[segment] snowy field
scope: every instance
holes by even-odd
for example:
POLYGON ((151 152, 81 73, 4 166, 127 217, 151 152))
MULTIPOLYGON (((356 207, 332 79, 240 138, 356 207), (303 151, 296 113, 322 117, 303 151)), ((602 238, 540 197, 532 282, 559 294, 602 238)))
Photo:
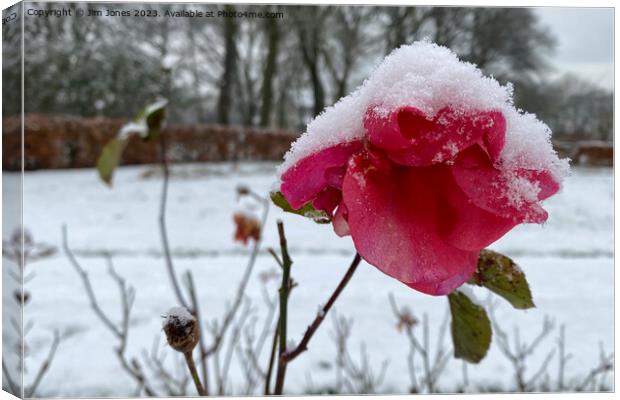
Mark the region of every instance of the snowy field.
MULTIPOLYGON (((157 218, 161 182, 157 176, 144 177, 149 167, 121 167, 111 190, 99 181, 94 170, 27 172, 25 179, 25 224, 37 241, 61 247, 61 224, 68 224, 71 246, 91 278, 102 307, 117 320, 120 306, 117 288, 107 273, 105 261, 99 256, 106 250, 113 255, 117 271, 136 288, 137 296, 132 316, 128 355, 139 357, 143 349, 150 349, 155 339, 164 348, 160 316, 176 304, 161 255, 157 218)), ((507 332, 518 326, 524 339, 533 338, 540 329, 545 314, 553 318, 557 325, 566 324, 567 349, 573 354, 566 371, 567 377, 584 374, 598 362, 600 342, 608 353, 613 351, 613 171, 609 169, 575 169, 560 193, 546 202, 550 217, 545 226, 520 226, 491 247, 515 259, 528 276, 537 308, 526 311, 513 310, 503 299, 498 301, 496 314, 507 332)), ((274 182, 275 164, 245 163, 235 168, 229 164, 175 166, 169 194, 168 225, 177 271, 193 270, 203 313, 208 320, 219 317, 234 294, 246 262, 248 249, 232 241, 234 229, 231 215, 240 208, 235 189, 241 183, 265 194, 274 182)), ((35 322, 27 340, 31 349, 30 365, 35 366, 45 357, 54 328, 67 334, 38 393, 53 396, 99 396, 132 394, 136 384, 121 369, 113 350, 116 340, 92 313, 80 280, 61 251, 54 256, 29 266, 37 275, 25 288, 33 295, 26 309, 26 319, 35 322)), ((395 329, 396 321, 389 307, 388 294, 393 293, 400 305, 408 305, 418 317, 427 312, 431 323, 431 345, 448 305, 446 299, 421 295, 363 263, 336 304, 336 311, 354 320, 350 345, 353 357, 358 360, 360 344, 364 341, 374 370, 378 372, 382 360, 390 360, 381 392, 406 393, 410 384, 406 358, 408 347, 406 336, 395 329)), ((284 219, 294 265, 291 273, 299 285, 293 292, 290 303, 289 337, 296 341, 342 277, 354 253, 350 238, 338 238, 331 229, 296 216, 283 214, 272 206, 263 246, 277 248, 276 218, 284 219)), ((329 317, 310 344, 310 350, 295 361, 288 370, 286 388, 289 393, 299 393, 334 382, 335 345, 330 335, 334 327, 329 317)), ((512 369, 493 343, 488 357, 476 366, 468 367, 469 380, 473 383, 509 385, 512 369)), ((264 311, 259 273, 277 268, 269 254, 260 253, 247 293, 260 315, 264 311)), ((450 362, 438 385, 446 391, 452 391, 463 382, 461 362, 450 362)), ((530 365, 533 373, 556 342, 557 328, 542 344, 530 365)), ((243 382, 241 369, 234 359, 230 376, 235 393, 243 382)), ((549 368, 550 379, 555 379, 557 362, 555 357, 549 368)), ((19 176, 4 174, 5 187, 19 176)), ((266 283, 271 293, 275 293, 277 280, 266 283)), ((475 289, 479 299, 486 300, 487 291, 475 289)), ((35 368, 30 368, 27 383, 33 378, 35 368)), ((452 348, 448 337, 445 345, 452 348)))

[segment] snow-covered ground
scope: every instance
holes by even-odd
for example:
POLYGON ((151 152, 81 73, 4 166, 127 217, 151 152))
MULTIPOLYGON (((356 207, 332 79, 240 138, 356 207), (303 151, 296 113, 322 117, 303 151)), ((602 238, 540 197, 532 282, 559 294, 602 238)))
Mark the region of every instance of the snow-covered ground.
MULTIPOLYGON (((99 181, 94 170, 28 172, 25 177, 24 222, 37 241, 61 247, 61 224, 68 225, 70 243, 90 277, 103 309, 116 319, 120 316, 119 292, 107 272, 101 252, 111 252, 117 271, 136 287, 137 295, 132 316, 128 355, 140 357, 143 349, 150 349, 154 339, 165 349, 161 329, 161 317, 175 302, 161 255, 157 218, 161 182, 157 176, 144 177, 150 167, 121 167, 111 190, 99 181)), ((575 169, 562 191, 545 203, 551 217, 544 226, 520 226, 491 247, 515 259, 528 276, 537 308, 526 311, 513 310, 503 299, 498 302, 496 316, 509 333, 517 325, 524 339, 535 337, 546 314, 558 324, 566 324, 567 348, 573 355, 567 366, 567 377, 585 373, 598 362, 600 341, 608 352, 613 351, 613 174, 612 169, 575 169)), ((259 192, 267 192, 274 182, 275 165, 268 163, 242 163, 235 168, 231 164, 177 165, 170 187, 168 217, 170 239, 178 271, 192 270, 198 288, 200 304, 206 319, 218 318, 232 298, 246 263, 248 249, 233 241, 233 211, 250 204, 237 202, 236 185, 245 184, 259 192)), ((37 275, 25 288, 33 295, 26 309, 26 319, 35 323, 27 338, 31 351, 28 383, 33 377, 36 364, 45 357, 54 328, 67 333, 39 393, 57 396, 132 395, 135 385, 120 367, 113 350, 116 340, 92 313, 79 278, 62 252, 29 266, 37 275)), ((350 350, 357 359, 361 342, 365 342, 375 372, 385 358, 390 360, 382 390, 399 394, 408 391, 409 381, 406 359, 408 347, 405 336, 395 329, 396 322, 389 305, 388 294, 393 293, 400 305, 408 305, 418 317, 427 312, 431 323, 432 342, 448 305, 445 299, 421 295, 363 263, 336 305, 337 312, 354 319, 350 350)), ((277 248, 276 218, 284 219, 294 264, 292 273, 299 286, 293 291, 290 303, 289 337, 296 341, 341 278, 354 253, 350 238, 338 238, 327 225, 320 225, 293 215, 285 215, 272 206, 263 246, 277 248)), ((329 317, 311 342, 310 349, 291 364, 287 376, 287 392, 300 393, 313 386, 334 382, 335 372, 324 362, 334 362, 333 323, 329 317)), ((511 368, 494 343, 488 356, 479 365, 467 367, 470 381, 507 384, 511 378, 511 368)), ((264 311, 259 273, 277 269, 269 254, 260 253, 247 293, 261 317, 264 311)), ((451 362, 438 384, 446 390, 454 390, 462 381, 461 362, 451 362)), ((557 330, 544 341, 531 364, 532 373, 556 342, 557 330)), ((233 385, 243 384, 243 374, 235 358, 230 372, 233 385)), ((277 283, 275 279, 266 284, 271 293, 275 293, 277 283)), ((556 358, 550 366, 551 379, 555 379, 556 358)), ((486 299, 486 291, 476 288, 477 297, 486 299)), ((5 183, 19 177, 4 174, 5 183)))

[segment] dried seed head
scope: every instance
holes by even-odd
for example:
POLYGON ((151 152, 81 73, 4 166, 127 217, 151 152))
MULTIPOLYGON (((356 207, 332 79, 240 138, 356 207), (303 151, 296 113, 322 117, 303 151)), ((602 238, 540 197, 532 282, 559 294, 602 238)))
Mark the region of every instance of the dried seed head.
POLYGON ((418 321, 414 316, 410 309, 407 307, 403 307, 400 311, 398 315, 398 319, 397 330, 399 331, 406 330, 412 328, 417 325, 418 321))
POLYGON ((196 318, 189 313, 184 307, 172 307, 165 317, 163 324, 163 329, 166 335, 168 343, 173 349, 182 353, 190 353, 198 343, 200 336, 200 330, 196 318))
POLYGON ((237 187, 237 193, 239 197, 245 196, 250 194, 251 191, 250 191, 249 187, 248 187, 244 185, 240 185, 238 186, 237 187))

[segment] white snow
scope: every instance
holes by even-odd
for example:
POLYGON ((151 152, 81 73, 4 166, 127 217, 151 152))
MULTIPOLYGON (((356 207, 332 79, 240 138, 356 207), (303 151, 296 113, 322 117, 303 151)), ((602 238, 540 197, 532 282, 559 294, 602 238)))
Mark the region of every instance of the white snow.
POLYGON ((146 136, 148 129, 147 124, 144 121, 140 122, 130 122, 123 125, 119 131, 117 137, 120 139, 126 139, 135 134, 142 137, 146 136))
MULTIPOLYGON (((183 359, 167 346, 161 327, 161 313, 176 304, 161 252, 157 221, 160 179, 143 177, 149 166, 119 167, 112 190, 100 182, 94 169, 26 172, 24 183, 24 222, 36 241, 61 247, 61 224, 67 223, 71 247, 90 277, 101 307, 115 323, 121 320, 121 306, 116 282, 109 276, 102 250, 110 251, 117 271, 137 292, 131 318, 127 355, 142 360, 142 351, 155 347, 167 356, 164 365, 171 367, 183 359)), ((490 247, 513 258, 527 275, 537 308, 525 311, 514 310, 506 301, 499 300, 496 315, 507 332, 519 326, 523 340, 530 340, 537 334, 545 314, 554 318, 557 324, 566 323, 567 351, 573 354, 566 371, 567 376, 586 373, 598 360, 598 342, 608 351, 613 351, 613 169, 575 169, 560 192, 545 203, 550 218, 545 225, 522 225, 490 247)), ((235 228, 231 217, 238 207, 236 187, 243 183, 258 193, 267 194, 275 177, 275 163, 241 163, 174 166, 169 191, 168 217, 169 237, 179 279, 184 271, 191 269, 205 323, 223 315, 233 297, 247 261, 248 248, 232 240, 235 228)), ((82 397, 133 396, 136 384, 120 367, 114 350, 119 342, 93 314, 81 282, 62 252, 26 267, 37 276, 25 286, 31 295, 24 318, 35 323, 28 336, 29 355, 25 382, 31 382, 47 352, 54 328, 69 336, 61 342, 56 358, 41 383, 41 395, 82 397)), ((363 262, 311 341, 309 350, 288 367, 286 389, 293 394, 307 390, 309 375, 316 385, 334 382, 333 312, 353 319, 350 348, 353 358, 358 357, 361 343, 365 342, 374 370, 385 357, 390 359, 383 391, 390 393, 406 393, 409 385, 406 360, 407 338, 396 330, 397 319, 392 313, 387 294, 393 293, 399 306, 408 306, 419 320, 424 312, 429 315, 431 346, 448 304, 446 299, 419 294, 363 262), (325 362, 331 362, 331 369, 322 368, 325 362)), ((319 225, 295 215, 287 214, 271 207, 263 247, 280 248, 275 220, 284 220, 293 265, 291 273, 298 286, 291 292, 288 338, 298 342, 317 312, 317 305, 326 302, 354 256, 351 238, 337 238, 329 225, 319 225)), ((259 330, 266 312, 262 295, 263 286, 274 296, 281 282, 277 279, 261 280, 261 274, 281 270, 265 250, 259 256, 246 293, 257 313, 259 330)), ((509 383, 512 371, 493 342, 487 357, 479 365, 467 367, 472 391, 479 382, 509 383)), ((443 390, 452 390, 462 381, 460 361, 451 361, 439 384, 443 390)), ((232 385, 239 394, 244 382, 243 369, 235 356, 230 369, 232 385)), ((544 343, 530 365, 534 373, 558 337, 555 332, 544 343)), ((19 174, 4 173, 4 186, 19 181, 19 174)), ((483 301, 489 292, 477 287, 472 290, 483 301)), ((266 348, 259 359, 263 366, 270 350, 266 348)), ((551 380, 555 377, 556 358, 551 363, 551 380)), ((11 291, 5 291, 6 301, 13 302, 11 291)))
POLYGON ((173 307, 167 312, 161 326, 164 326, 172 322, 182 324, 186 324, 196 319, 191 315, 187 309, 183 307, 177 306, 178 307, 173 307))
MULTIPOLYGON (((393 51, 355 91, 328 108, 308 124, 306 131, 292 146, 279 170, 279 176, 302 159, 327 147, 361 138, 365 135, 363 120, 366 111, 372 107, 380 114, 386 114, 405 105, 415 107, 432 117, 441 109, 447 106, 464 113, 480 110, 500 111, 506 119, 506 144, 500 156, 498 167, 507 174, 517 168, 550 171, 560 184, 569 172, 568 160, 560 160, 550 142, 551 129, 533 115, 515 109, 513 102, 513 89, 511 85, 501 86, 493 77, 487 77, 473 64, 460 61, 451 50, 426 41, 420 41, 409 45, 404 45, 393 51)), ((515 204, 530 197, 535 190, 531 184, 519 182, 512 190, 515 204)))

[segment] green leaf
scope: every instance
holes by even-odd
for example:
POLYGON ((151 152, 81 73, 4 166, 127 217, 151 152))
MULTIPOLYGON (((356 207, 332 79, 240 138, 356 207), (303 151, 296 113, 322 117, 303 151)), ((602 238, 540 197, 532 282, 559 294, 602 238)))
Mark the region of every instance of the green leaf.
POLYGON ((491 324, 484 308, 472 302, 462 291, 457 290, 448 295, 449 304, 452 316, 451 329, 455 357, 473 363, 478 363, 484 358, 490 346, 492 334, 491 324))
POLYGON ((143 113, 143 117, 145 121, 146 125, 148 129, 146 139, 153 139, 157 137, 163 127, 166 116, 166 112, 167 100, 162 99, 158 101, 153 103, 146 107, 143 113))
POLYGON ((272 192, 270 196, 273 203, 284 211, 287 212, 297 214, 314 220, 314 222, 323 224, 331 222, 329 217, 324 211, 315 209, 310 202, 307 203, 298 209, 294 209, 285 198, 282 193, 278 191, 279 192, 272 192))
POLYGON ((113 174, 120 161, 123 152, 126 146, 127 139, 114 138, 105 145, 101 153, 97 162, 97 169, 100 177, 104 182, 110 186, 112 186, 112 182, 113 174))
POLYGON ((161 99, 148 105, 136 115, 136 117, 130 122, 124 125, 119 131, 118 136, 124 138, 133 135, 137 135, 146 140, 153 140, 158 136, 163 127, 165 121, 166 113, 167 100, 161 99))
POLYGON ((486 249, 481 251, 478 261, 477 268, 474 274, 467 283, 479 286, 483 286, 507 300, 515 309, 527 309, 535 307, 530 289, 524 273, 510 258, 496 252, 486 249))

